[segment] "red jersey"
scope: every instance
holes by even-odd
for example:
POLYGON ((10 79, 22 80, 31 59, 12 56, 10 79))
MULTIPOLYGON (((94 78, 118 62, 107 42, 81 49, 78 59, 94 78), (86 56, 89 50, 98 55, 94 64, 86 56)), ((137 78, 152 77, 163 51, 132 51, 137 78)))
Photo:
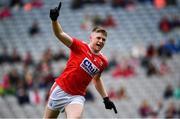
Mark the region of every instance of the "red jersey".
POLYGON ((87 86, 90 82, 95 74, 100 73, 106 68, 108 64, 107 60, 101 53, 97 54, 94 54, 89 47, 87 43, 81 41, 76 39, 73 39, 73 42, 71 46, 70 47, 71 53, 70 51, 70 56, 69 58, 65 69, 60 76, 56 79, 56 83, 67 93, 73 95, 85 95, 87 86))

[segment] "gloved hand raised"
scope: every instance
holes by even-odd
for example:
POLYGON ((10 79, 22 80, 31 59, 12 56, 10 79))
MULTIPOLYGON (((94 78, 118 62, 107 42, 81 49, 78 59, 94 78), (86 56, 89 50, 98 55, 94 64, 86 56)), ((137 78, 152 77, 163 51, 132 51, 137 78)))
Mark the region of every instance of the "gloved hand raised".
POLYGON ((49 15, 52 21, 56 21, 59 15, 60 10, 61 6, 61 1, 58 6, 58 7, 53 8, 55 9, 50 9, 50 14, 49 15))
POLYGON ((109 98, 110 97, 106 97, 104 98, 103 98, 106 110, 107 109, 111 109, 109 110, 113 109, 116 114, 117 112, 117 110, 114 104, 109 98))

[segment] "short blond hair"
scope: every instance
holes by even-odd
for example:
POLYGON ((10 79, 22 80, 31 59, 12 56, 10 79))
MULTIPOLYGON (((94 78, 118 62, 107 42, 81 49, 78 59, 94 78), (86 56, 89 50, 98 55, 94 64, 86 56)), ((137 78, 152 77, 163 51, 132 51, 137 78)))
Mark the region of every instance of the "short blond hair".
POLYGON ((107 37, 107 32, 103 27, 99 26, 95 26, 92 31, 92 32, 101 33, 105 36, 107 37))

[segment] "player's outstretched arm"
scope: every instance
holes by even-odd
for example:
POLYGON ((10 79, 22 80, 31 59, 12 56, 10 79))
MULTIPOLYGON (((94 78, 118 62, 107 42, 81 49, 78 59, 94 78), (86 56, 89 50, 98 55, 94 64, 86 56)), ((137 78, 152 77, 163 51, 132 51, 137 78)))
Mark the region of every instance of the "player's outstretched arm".
POLYGON ((73 41, 71 37, 63 31, 61 26, 59 22, 57 21, 61 7, 61 1, 58 6, 59 7, 53 8, 55 9, 50 9, 50 15, 49 13, 50 19, 51 17, 53 31, 56 37, 64 44, 68 47, 70 47, 73 41))
POLYGON ((93 79, 93 83, 96 89, 101 96, 102 98, 103 96, 103 98, 108 96, 108 95, 105 89, 102 79, 100 78, 100 74, 96 74, 93 79))
POLYGON ((113 109, 116 114, 117 112, 117 110, 115 105, 114 104, 109 98, 104 86, 102 79, 100 78, 100 74, 98 74, 94 76, 93 81, 94 84, 96 89, 103 98, 105 107, 107 109, 111 109, 109 110, 113 109))

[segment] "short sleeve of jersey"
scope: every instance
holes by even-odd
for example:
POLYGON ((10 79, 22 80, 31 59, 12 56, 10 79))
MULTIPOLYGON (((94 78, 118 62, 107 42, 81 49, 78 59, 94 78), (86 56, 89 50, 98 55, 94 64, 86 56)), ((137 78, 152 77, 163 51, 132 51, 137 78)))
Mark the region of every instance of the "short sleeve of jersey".
MULTIPOLYGON (((103 58, 104 66, 102 71, 103 71, 107 68, 109 64, 108 65, 108 60, 103 54, 103 58)), ((101 71, 101 73, 102 73, 102 72, 101 71)))
POLYGON ((82 42, 79 40, 75 38, 73 38, 73 42, 71 46, 70 47, 71 51, 77 52, 82 49, 80 49, 81 47, 79 46, 82 46, 82 42))

